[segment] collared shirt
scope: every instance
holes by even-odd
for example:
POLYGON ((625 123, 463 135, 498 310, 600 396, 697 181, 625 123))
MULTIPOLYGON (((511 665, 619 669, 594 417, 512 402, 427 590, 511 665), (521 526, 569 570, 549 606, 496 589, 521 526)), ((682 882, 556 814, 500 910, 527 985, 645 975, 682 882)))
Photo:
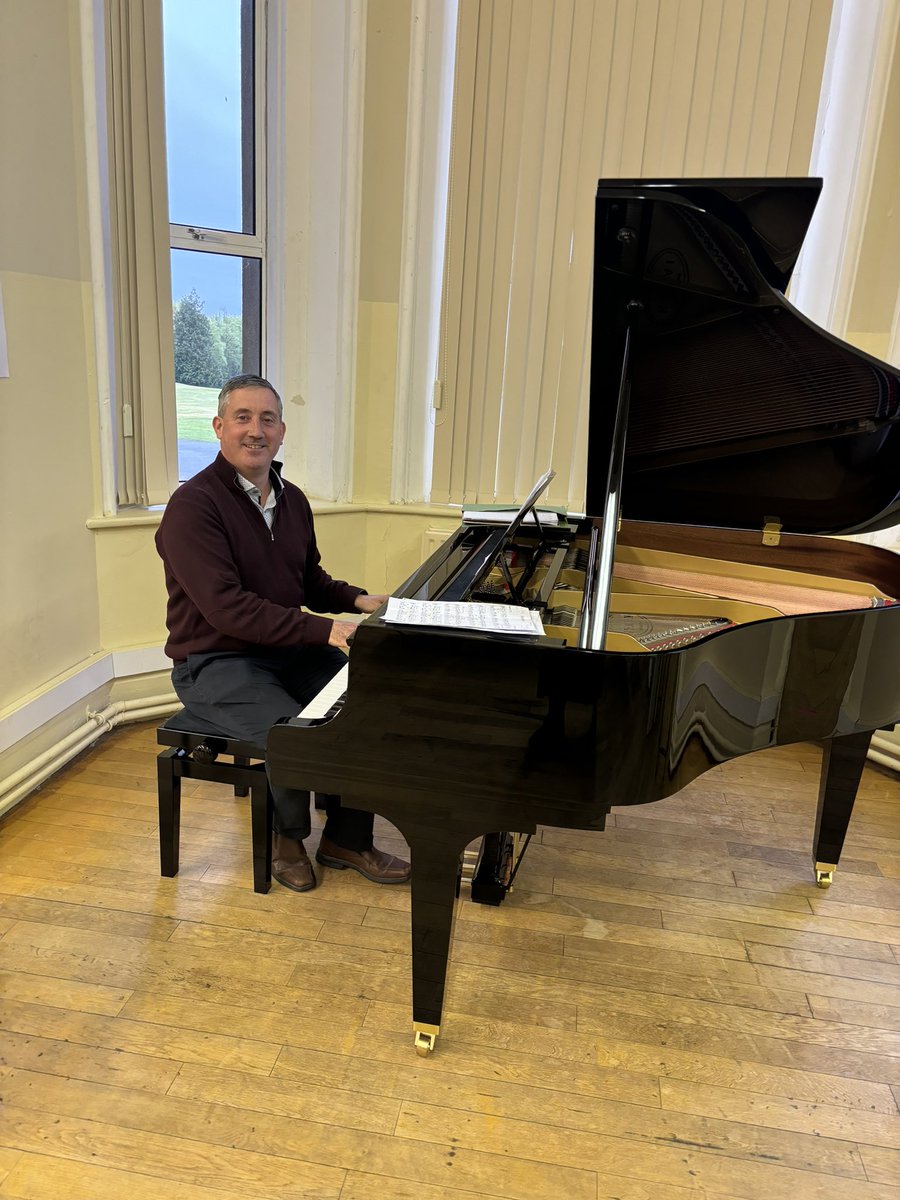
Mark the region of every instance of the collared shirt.
POLYGON ((241 486, 260 509, 263 517, 269 529, 272 529, 277 501, 283 490, 283 484, 276 471, 270 471, 270 489, 265 503, 263 506, 261 491, 257 486, 236 471, 236 476, 241 486))

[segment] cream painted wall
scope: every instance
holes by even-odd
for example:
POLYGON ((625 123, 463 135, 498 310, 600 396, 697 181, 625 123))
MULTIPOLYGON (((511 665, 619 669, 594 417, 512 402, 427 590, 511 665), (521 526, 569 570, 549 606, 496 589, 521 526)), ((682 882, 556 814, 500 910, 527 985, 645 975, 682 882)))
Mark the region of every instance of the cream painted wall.
POLYGON ((386 503, 390 496, 392 457, 392 434, 396 384, 398 303, 393 302, 360 301, 358 317, 357 380, 357 399, 354 432, 355 445, 354 464, 354 480, 356 497, 386 503))
MULTIPOLYGON (((0 4, 0 139, 5 161, 0 183, 0 277, 5 301, 12 379, 0 379, 0 403, 6 416, 16 415, 28 431, 20 452, 7 457, 0 486, 4 511, 0 646, 4 664, 0 708, 10 707, 101 652, 160 645, 165 636, 163 575, 152 543, 156 524, 85 526, 98 510, 93 352, 84 193, 78 5, 71 0, 13 0, 0 4)), ((330 572, 377 592, 394 588, 422 561, 424 532, 457 524, 449 510, 388 509, 394 398, 410 16, 410 0, 369 0, 357 387, 355 421, 355 499, 360 508, 340 513, 321 507, 316 519, 324 565, 330 572)), ((894 219, 891 207, 878 220, 894 219)))
POLYGON ((4 161, 0 180, 0 285, 3 289, 11 378, 0 380, 0 394, 7 444, 0 484, 3 524, 0 654, 3 663, 0 708, 6 707, 96 654, 100 644, 98 590, 93 538, 84 523, 94 510, 96 484, 91 396, 93 375, 91 314, 84 193, 78 6, 65 0, 0 4, 0 142, 4 161))

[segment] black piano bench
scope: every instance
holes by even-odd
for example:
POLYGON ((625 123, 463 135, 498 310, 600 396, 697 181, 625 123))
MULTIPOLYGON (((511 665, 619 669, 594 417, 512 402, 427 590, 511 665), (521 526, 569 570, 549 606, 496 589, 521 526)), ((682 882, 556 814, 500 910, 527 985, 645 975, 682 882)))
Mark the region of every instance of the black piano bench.
POLYGON ((207 731, 203 723, 186 709, 181 709, 157 729, 157 744, 166 747, 157 757, 160 860, 162 876, 175 877, 179 868, 181 779, 186 778, 229 784, 238 796, 250 795, 254 892, 265 894, 270 890, 272 861, 273 799, 265 769, 264 748, 207 731), (231 756, 232 762, 218 762, 219 755, 231 756))

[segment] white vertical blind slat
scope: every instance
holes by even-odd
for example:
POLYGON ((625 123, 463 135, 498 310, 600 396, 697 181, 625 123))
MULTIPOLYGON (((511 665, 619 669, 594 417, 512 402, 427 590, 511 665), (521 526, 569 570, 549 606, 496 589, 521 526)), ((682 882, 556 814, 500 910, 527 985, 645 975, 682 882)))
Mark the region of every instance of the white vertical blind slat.
POLYGON ((578 509, 584 502, 590 346, 594 200, 597 178, 803 173, 811 142, 826 41, 812 28, 823 13, 822 0, 561 0, 494 0, 460 0, 457 84, 442 350, 444 406, 437 415, 432 498, 460 502, 510 501, 525 494, 536 476, 550 464, 559 472, 550 500, 578 509))

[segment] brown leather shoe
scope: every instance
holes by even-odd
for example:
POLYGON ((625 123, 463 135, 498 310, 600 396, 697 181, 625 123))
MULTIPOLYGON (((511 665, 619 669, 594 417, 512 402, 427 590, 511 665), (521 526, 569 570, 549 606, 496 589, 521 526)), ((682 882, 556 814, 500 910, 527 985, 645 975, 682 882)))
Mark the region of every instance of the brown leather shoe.
POLYGON ((299 892, 310 890, 316 886, 317 881, 312 864, 301 841, 289 838, 276 832, 273 836, 273 851, 272 874, 275 879, 284 886, 299 892))
POLYGON ((404 883, 409 880, 411 871, 408 863, 386 852, 373 848, 363 851, 352 851, 339 846, 323 837, 316 853, 316 862, 338 869, 354 869, 370 882, 382 884, 404 883))

